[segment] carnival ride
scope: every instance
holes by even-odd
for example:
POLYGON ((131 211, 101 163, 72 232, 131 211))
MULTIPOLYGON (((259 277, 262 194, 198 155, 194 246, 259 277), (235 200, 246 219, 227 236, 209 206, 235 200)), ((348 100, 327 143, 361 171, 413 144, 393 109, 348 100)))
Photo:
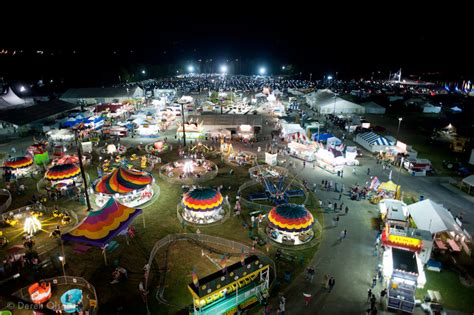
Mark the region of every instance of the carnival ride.
POLYGON ((141 205, 149 201, 153 197, 154 192, 151 186, 154 182, 153 177, 149 173, 132 169, 128 169, 122 166, 119 166, 110 173, 98 179, 93 183, 93 187, 96 197, 95 202, 98 206, 102 206, 107 203, 108 200, 114 196, 121 203, 130 207, 141 205))
POLYGON ((81 306, 83 297, 83 293, 82 290, 78 289, 72 289, 67 291, 61 296, 60 300, 62 304, 63 311, 67 313, 71 313, 82 312, 82 308, 81 306))
POLYGON ((300 245, 309 242, 314 236, 314 231, 312 230, 315 220, 311 213, 302 205, 292 204, 280 204, 273 208, 268 215, 268 222, 267 235, 275 242, 288 245, 300 245))
POLYGON ((47 301, 51 298, 52 294, 51 289, 51 283, 47 283, 43 282, 41 284, 37 283, 32 284, 28 289, 29 294, 31 299, 34 304, 41 304, 47 301))
POLYGON ((223 204, 224 206, 224 200, 220 192, 211 188, 196 188, 184 194, 182 202, 183 207, 182 216, 186 221, 196 224, 208 224, 213 223, 222 219, 224 215, 223 204))
POLYGON ((223 269, 199 279, 193 273, 193 282, 188 284, 188 289, 193 298, 194 314, 234 314, 241 310, 246 309, 268 297, 268 293, 270 280, 270 265, 262 261, 257 255, 252 255, 248 257, 242 257, 241 261, 233 264, 223 269))
MULTIPOLYGON (((268 176, 262 175, 257 176, 257 181, 262 184, 264 188, 264 192, 259 192, 250 194, 248 198, 251 201, 260 201, 258 200, 270 201, 276 205, 289 203, 289 199, 295 197, 304 197, 305 195, 304 191, 300 188, 289 189, 292 185, 295 178, 293 178, 289 184, 285 186, 285 176, 281 175, 278 178, 277 182, 272 181, 268 176)), ((264 174, 262 170, 260 169, 259 174, 264 174)), ((260 168, 258 162, 256 167, 260 168)))

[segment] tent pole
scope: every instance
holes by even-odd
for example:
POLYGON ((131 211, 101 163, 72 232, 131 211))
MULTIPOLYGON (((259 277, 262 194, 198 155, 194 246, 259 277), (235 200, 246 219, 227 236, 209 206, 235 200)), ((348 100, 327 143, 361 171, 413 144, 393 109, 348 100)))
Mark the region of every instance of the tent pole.
POLYGON ((145 215, 143 211, 142 214, 143 227, 146 228, 145 215))
POLYGON ((106 248, 104 248, 103 251, 104 262, 107 267, 107 261, 106 252, 106 248))

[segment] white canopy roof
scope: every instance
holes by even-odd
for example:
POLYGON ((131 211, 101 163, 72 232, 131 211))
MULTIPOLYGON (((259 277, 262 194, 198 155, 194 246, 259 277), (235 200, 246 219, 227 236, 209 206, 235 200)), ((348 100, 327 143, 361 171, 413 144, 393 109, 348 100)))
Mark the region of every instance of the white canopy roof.
POLYGON ((460 227, 455 221, 453 217, 449 211, 444 207, 440 204, 434 202, 428 199, 412 204, 408 206, 408 210, 416 225, 418 229, 427 230, 433 234, 438 232, 451 231, 459 233, 463 233, 460 227))
POLYGON ((14 93, 10 87, 9 87, 7 91, 7 93, 0 95, 0 109, 4 109, 2 110, 8 109, 21 105, 25 105, 26 103, 25 101, 20 98, 14 93))
POLYGON ((462 182, 472 187, 474 186, 474 175, 471 175, 467 177, 462 180, 462 182))

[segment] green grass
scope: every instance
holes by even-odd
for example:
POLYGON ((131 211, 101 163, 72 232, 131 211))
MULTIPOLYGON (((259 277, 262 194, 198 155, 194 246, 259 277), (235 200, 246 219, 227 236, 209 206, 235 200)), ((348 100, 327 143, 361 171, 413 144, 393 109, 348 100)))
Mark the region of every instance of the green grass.
POLYGON ((448 309, 453 309, 468 313, 472 313, 474 309, 474 288, 469 288, 462 285, 457 274, 451 271, 444 271, 440 272, 426 271, 427 283, 424 289, 417 290, 416 297, 421 300, 426 294, 427 290, 436 290, 440 292, 443 302, 444 307, 448 309))

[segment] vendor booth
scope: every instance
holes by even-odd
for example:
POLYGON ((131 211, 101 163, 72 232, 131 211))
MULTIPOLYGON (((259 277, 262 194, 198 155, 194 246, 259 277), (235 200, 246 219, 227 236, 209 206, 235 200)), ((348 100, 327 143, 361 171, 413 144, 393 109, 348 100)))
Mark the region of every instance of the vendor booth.
POLYGON ((315 221, 312 215, 303 205, 291 204, 282 204, 273 208, 268 214, 268 220, 267 235, 275 242, 288 245, 300 245, 309 242, 314 236, 313 226, 315 221))
POLYGON ((385 137, 379 135, 372 132, 364 132, 366 133, 361 133, 356 136, 354 141, 372 153, 379 152, 386 149, 386 148, 394 145, 394 142, 389 140, 385 137))
POLYGON ((46 134, 48 138, 50 143, 53 145, 65 145, 73 142, 75 138, 74 132, 68 129, 55 129, 48 131, 46 134))
POLYGON ((424 273, 422 265, 417 253, 402 249, 392 247, 385 250, 383 256, 383 274, 388 283, 388 309, 399 310, 409 313, 413 313, 415 306, 415 296, 417 287, 423 288, 426 282, 426 277, 424 273))
POLYGON ((118 167, 110 173, 96 180, 93 185, 96 199, 95 201, 98 206, 103 206, 110 198, 115 197, 120 203, 130 207, 134 207, 148 202, 153 196, 154 192, 151 186, 154 181, 153 177, 148 173, 131 169, 127 169, 123 167, 118 167))
POLYGON ((436 203, 429 199, 425 199, 425 200, 409 205, 408 210, 414 223, 418 229, 426 230, 435 235, 435 243, 439 249, 448 249, 453 252, 461 252, 462 248, 469 253, 469 247, 466 243, 471 242, 471 236, 462 227, 462 221, 454 217, 445 207, 440 204, 436 203))
POLYGON ((222 219, 224 215, 223 204, 223 198, 220 192, 211 188, 196 188, 184 194, 182 202, 184 209, 181 216, 187 221, 196 224, 208 224, 213 223, 222 219))
POLYGON ((240 125, 238 128, 237 132, 237 136, 242 139, 245 140, 250 140, 254 138, 255 133, 254 128, 250 125, 240 125))
POLYGON ((316 153, 316 165, 327 171, 331 173, 336 173, 343 170, 346 163, 346 159, 344 157, 342 152, 332 148, 326 149, 320 147, 316 153))
POLYGON ((289 142, 287 146, 290 151, 291 155, 303 160, 310 162, 314 161, 316 156, 317 146, 315 143, 311 143, 307 144, 292 141, 290 142, 289 142))
POLYGON ((47 148, 47 143, 40 142, 30 146, 27 148, 27 152, 32 156, 34 157, 34 161, 36 165, 39 165, 48 164, 50 160, 49 158, 49 154, 47 148))
POLYGON ((379 203, 383 199, 399 199, 400 195, 400 186, 391 181, 385 182, 378 184, 378 180, 377 177, 374 177, 369 188, 371 189, 370 202, 375 204, 379 203))
MULTIPOLYGON (((198 121, 194 122, 190 121, 184 124, 184 131, 186 135, 186 139, 201 139, 205 137, 205 134, 203 128, 203 121, 199 122, 198 121)), ((178 121, 177 136, 179 139, 183 138, 183 124, 179 122, 178 121)))

